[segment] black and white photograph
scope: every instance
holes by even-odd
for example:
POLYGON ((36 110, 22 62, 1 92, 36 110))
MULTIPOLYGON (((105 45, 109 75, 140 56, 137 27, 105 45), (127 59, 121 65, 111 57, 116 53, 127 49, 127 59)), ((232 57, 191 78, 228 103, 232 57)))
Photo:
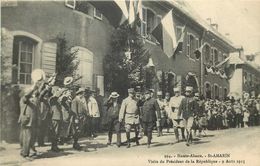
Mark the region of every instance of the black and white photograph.
POLYGON ((0 165, 7 166, 130 166, 161 166, 165 165, 182 166, 260 166, 260 0, 1 0, 1 85, 0 94, 1 98, 0 111, 0 165))

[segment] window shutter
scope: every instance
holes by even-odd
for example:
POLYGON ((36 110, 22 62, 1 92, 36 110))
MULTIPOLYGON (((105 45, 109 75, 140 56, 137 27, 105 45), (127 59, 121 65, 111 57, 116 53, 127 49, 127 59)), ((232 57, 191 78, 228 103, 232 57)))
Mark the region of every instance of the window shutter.
POLYGON ((190 34, 187 34, 187 55, 190 56, 190 34))
POLYGON ((42 68, 45 72, 48 76, 49 75, 53 74, 56 70, 56 58, 57 44, 55 43, 49 42, 45 42, 47 43, 43 43, 42 54, 42 68))
POLYGON ((1 55, 3 59, 2 60, 1 65, 4 65, 2 66, 1 67, 2 71, 1 72, 1 82, 2 84, 9 83, 12 81, 12 66, 13 48, 13 36, 10 31, 5 28, 1 28, 1 55))

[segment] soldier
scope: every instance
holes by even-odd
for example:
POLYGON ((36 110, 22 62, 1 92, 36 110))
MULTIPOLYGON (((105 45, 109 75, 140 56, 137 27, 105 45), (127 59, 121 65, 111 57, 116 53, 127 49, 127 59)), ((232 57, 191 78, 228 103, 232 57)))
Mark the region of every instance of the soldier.
POLYGON ((119 115, 119 122, 121 123, 123 120, 124 118, 125 126, 127 141, 127 148, 130 148, 130 132, 132 127, 133 127, 135 131, 135 135, 136 145, 139 145, 138 137, 139 131, 139 113, 138 109, 137 102, 135 99, 135 93, 133 88, 129 88, 128 91, 129 96, 123 100, 120 110, 119 115))
POLYGON ((178 128, 181 128, 182 139, 185 140, 184 130, 183 119, 182 121, 182 116, 181 114, 179 118, 178 115, 178 113, 181 102, 185 97, 181 95, 180 94, 180 88, 174 88, 174 90, 175 96, 171 97, 169 104, 169 107, 170 105, 172 111, 170 115, 169 116, 171 117, 173 124, 174 131, 177 142, 179 142, 179 135, 178 128))
POLYGON ((61 98, 63 91, 64 90, 57 88, 59 87, 55 87, 53 90, 53 95, 50 100, 50 105, 52 117, 51 128, 51 143, 52 141, 51 149, 52 151, 57 152, 61 151, 62 150, 58 148, 58 141, 60 134, 61 125, 62 119, 62 109, 61 102, 62 98, 61 98))
POLYGON ((51 119, 50 105, 49 100, 51 96, 51 87, 47 84, 44 85, 46 86, 45 88, 47 91, 40 101, 40 121, 38 131, 38 146, 45 146, 44 141, 45 136, 50 132, 48 131, 50 127, 51 119))
POLYGON ((150 148, 151 141, 152 139, 152 131, 154 124, 156 121, 156 120, 160 121, 161 114, 160 112, 160 108, 157 101, 153 98, 151 97, 151 93, 150 91, 146 91, 145 96, 145 101, 143 105, 142 116, 142 120, 144 132, 147 137, 147 147, 150 148))
POLYGON ((164 128, 167 124, 166 125, 167 121, 167 115, 165 110, 165 106, 164 99, 162 97, 162 91, 158 91, 157 93, 157 97, 158 97, 156 101, 157 101, 158 105, 159 105, 161 118, 160 121, 156 122, 158 123, 157 128, 158 137, 163 136, 163 132, 162 134, 163 126, 164 128))
POLYGON ((113 132, 113 128, 115 129, 117 136, 117 143, 116 143, 119 148, 121 145, 121 137, 120 128, 120 124, 118 120, 119 114, 120 106, 118 102, 118 100, 119 94, 116 92, 112 92, 108 99, 105 103, 105 106, 107 106, 107 110, 108 114, 107 113, 108 119, 108 141, 107 145, 111 145, 113 132))
POLYGON ((193 99, 192 94, 193 88, 189 86, 187 86, 185 91, 185 98, 182 99, 179 109, 178 114, 178 116, 179 118, 182 113, 183 123, 187 133, 187 140, 186 145, 189 146, 192 141, 192 135, 191 130, 193 123, 194 119, 195 105, 194 97, 193 99))
POLYGON ((21 131, 20 140, 21 150, 20 155, 26 159, 30 159, 29 155, 30 153, 30 149, 32 149, 36 154, 36 151, 34 145, 36 140, 37 130, 36 131, 39 119, 40 121, 39 110, 39 101, 43 95, 38 91, 39 87, 39 83, 37 82, 29 89, 21 99, 20 102, 20 107, 21 111, 18 122, 19 123, 21 124, 21 131))
POLYGON ((73 136, 74 140, 73 148, 76 149, 80 149, 80 147, 78 143, 78 139, 81 133, 82 135, 84 131, 83 129, 85 125, 86 117, 86 103, 84 95, 85 91, 83 88, 78 88, 80 89, 76 92, 76 96, 72 101, 71 105, 71 109, 74 113, 74 115, 72 121, 75 121, 71 123, 75 124, 74 125, 74 132, 73 136))

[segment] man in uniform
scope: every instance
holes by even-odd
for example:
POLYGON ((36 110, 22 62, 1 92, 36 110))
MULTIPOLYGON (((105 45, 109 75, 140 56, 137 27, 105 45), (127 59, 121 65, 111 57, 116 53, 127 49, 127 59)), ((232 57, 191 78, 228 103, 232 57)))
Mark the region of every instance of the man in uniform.
POLYGON ((61 97, 63 93, 63 90, 58 88, 59 87, 55 87, 56 88, 53 88, 53 95, 50 100, 50 107, 52 116, 51 129, 51 143, 52 141, 51 149, 52 151, 57 152, 61 151, 62 150, 58 148, 58 141, 60 134, 61 125, 62 119, 62 114, 61 97))
POLYGON ((139 113, 136 99, 135 98, 135 93, 133 88, 129 88, 128 91, 129 96, 122 101, 124 102, 122 102, 119 114, 119 122, 122 122, 124 118, 125 126, 127 141, 127 148, 130 148, 130 132, 132 127, 134 128, 135 132, 136 145, 139 145, 138 137, 139 131, 139 113))
POLYGON ((154 124, 156 121, 156 120, 160 121, 161 114, 160 112, 160 108, 157 102, 154 98, 151 97, 150 91, 146 91, 145 96, 145 101, 143 105, 142 116, 142 120, 144 132, 148 139, 147 140, 147 147, 150 148, 150 146, 152 138, 152 131, 154 124))
POLYGON ((191 130, 193 123, 194 119, 195 107, 195 101, 192 95, 193 88, 189 86, 187 86, 185 92, 185 98, 182 99, 179 109, 178 114, 178 118, 182 113, 184 128, 186 129, 187 135, 187 140, 186 144, 188 147, 190 142, 191 144, 192 140, 192 135, 191 130))
POLYGON ((86 101, 84 95, 85 91, 83 88, 79 88, 79 89, 76 93, 76 97, 72 100, 71 107, 72 112, 73 110, 74 116, 73 118, 74 122, 74 131, 73 135, 74 141, 73 148, 79 150, 80 148, 79 144, 78 143, 78 139, 81 133, 82 135, 84 131, 83 129, 85 125, 86 115, 86 101))
POLYGON ((173 124, 174 131, 177 142, 179 142, 179 135, 178 128, 181 128, 182 139, 185 140, 184 129, 183 121, 181 115, 180 116, 180 117, 177 116, 182 99, 183 101, 184 96, 180 95, 180 88, 174 88, 174 90, 175 96, 171 97, 169 104, 170 108, 171 106, 172 111, 169 116, 170 117, 171 117, 173 124))

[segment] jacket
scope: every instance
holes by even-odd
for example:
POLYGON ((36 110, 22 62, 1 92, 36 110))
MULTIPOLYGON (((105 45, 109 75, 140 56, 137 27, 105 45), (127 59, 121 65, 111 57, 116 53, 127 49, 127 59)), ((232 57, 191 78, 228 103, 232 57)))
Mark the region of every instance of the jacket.
POLYGON ((77 95, 72 101, 71 106, 71 110, 75 113, 76 117, 87 116, 88 114, 87 106, 86 101, 84 97, 83 98, 79 98, 77 95))
POLYGON ((60 102, 59 102, 57 97, 52 97, 50 100, 50 106, 51 110, 52 120, 62 120, 62 107, 60 102))
POLYGON ((115 106, 113 106, 113 102, 110 100, 109 100, 105 102, 105 106, 107 106, 107 116, 109 121, 116 119, 118 120, 120 108, 120 105, 118 104, 115 106))
POLYGON ((90 96, 87 104, 88 106, 89 113, 91 117, 100 117, 100 114, 98 104, 95 98, 91 96, 90 96))
POLYGON ((185 97, 181 102, 179 109, 178 116, 180 116, 182 114, 183 119, 188 119, 188 118, 193 116, 195 112, 195 103, 196 101, 191 97, 185 97))
POLYGON ((142 121, 145 122, 155 122, 156 120, 161 118, 161 113, 160 108, 158 102, 153 98, 149 98, 151 99, 146 100, 143 105, 142 112, 142 121))
POLYGON ((137 101, 131 98, 132 97, 129 97, 125 98, 122 102, 121 107, 119 113, 119 119, 120 123, 124 118, 125 123, 128 124, 139 124, 139 112, 137 104, 137 101))

